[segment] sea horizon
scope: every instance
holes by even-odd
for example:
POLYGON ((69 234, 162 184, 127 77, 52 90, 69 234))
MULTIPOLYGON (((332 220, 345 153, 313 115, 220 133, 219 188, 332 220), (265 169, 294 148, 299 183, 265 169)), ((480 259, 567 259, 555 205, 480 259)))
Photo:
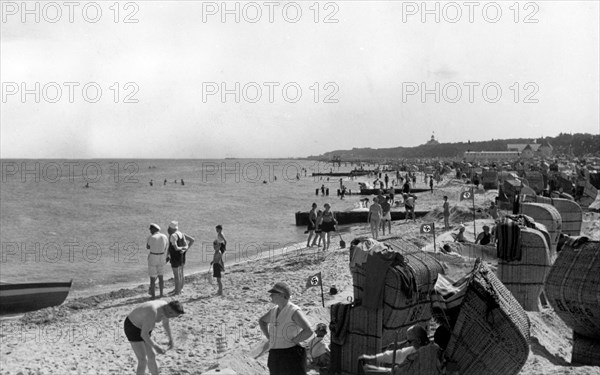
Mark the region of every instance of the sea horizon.
MULTIPOLYGON (((222 224, 228 243, 225 262, 237 262, 269 255, 276 249, 298 250, 299 244, 306 240, 305 228, 295 226, 295 211, 308 211, 313 201, 321 207, 330 202, 334 211, 350 210, 358 205, 359 196, 351 196, 342 201, 335 195, 340 178, 311 177, 312 171, 351 170, 353 165, 340 166, 297 159, 0 159, 2 163, 2 188, 0 194, 2 251, 0 261, 3 282, 74 281, 73 289, 83 291, 112 285, 137 283, 147 277, 146 242, 150 222, 158 223, 164 234, 171 220, 178 220, 181 231, 195 238, 196 242, 188 254, 187 272, 204 270, 212 258, 212 242, 216 236, 215 225, 222 224), (315 189, 323 185, 329 188, 330 196, 315 195, 315 189)), ((343 182, 349 189, 358 190, 358 182, 346 177, 343 182)), ((170 279, 172 271, 166 264, 165 276, 170 279)))

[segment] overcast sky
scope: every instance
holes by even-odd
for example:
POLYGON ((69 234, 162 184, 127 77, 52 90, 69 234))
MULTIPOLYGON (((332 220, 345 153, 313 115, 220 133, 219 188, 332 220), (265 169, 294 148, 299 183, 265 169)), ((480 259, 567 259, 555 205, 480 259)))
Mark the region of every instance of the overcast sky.
POLYGON ((119 2, 118 11, 113 2, 76 2, 72 9, 62 3, 28 2, 30 14, 24 11, 21 2, 2 1, 0 76, 2 81, 1 158, 193 158, 256 157, 300 157, 356 147, 410 147, 425 143, 433 133, 440 142, 474 141, 501 138, 555 136, 562 132, 599 133, 599 1, 571 1, 505 2, 428 2, 428 14, 419 2, 391 1, 286 2, 226 2, 231 14, 225 13, 221 2, 161 1, 119 2))

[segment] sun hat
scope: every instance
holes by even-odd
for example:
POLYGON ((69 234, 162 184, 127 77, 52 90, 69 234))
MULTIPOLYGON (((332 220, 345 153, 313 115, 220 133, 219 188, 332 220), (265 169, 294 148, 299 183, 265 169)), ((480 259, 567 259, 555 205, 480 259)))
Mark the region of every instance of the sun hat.
POLYGON ((291 294, 290 288, 289 287, 286 283, 282 282, 278 282, 267 292, 272 293, 277 293, 282 294, 287 298, 289 298, 291 294))
POLYGON ((162 229, 157 225, 158 224, 152 223, 150 224, 150 228, 154 228, 159 231, 162 229))
POLYGON ((169 228, 172 229, 178 230, 178 223, 177 221, 173 221, 169 224, 169 228))

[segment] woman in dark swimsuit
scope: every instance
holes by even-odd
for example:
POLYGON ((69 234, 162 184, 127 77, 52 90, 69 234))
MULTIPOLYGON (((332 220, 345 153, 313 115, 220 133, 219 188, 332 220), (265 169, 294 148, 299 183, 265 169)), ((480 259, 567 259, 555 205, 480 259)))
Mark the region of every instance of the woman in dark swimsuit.
POLYGON ((322 220, 321 227, 324 245, 324 250, 328 250, 330 243, 330 236, 328 232, 335 231, 335 227, 336 221, 333 214, 330 210, 330 206, 327 202, 324 206, 325 210, 322 215, 322 220))

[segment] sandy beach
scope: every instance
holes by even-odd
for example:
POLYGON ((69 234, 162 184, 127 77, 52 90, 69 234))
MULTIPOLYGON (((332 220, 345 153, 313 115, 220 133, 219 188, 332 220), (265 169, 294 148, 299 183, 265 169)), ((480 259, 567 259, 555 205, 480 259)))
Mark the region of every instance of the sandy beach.
MULTIPOLYGON (((216 284, 204 272, 187 276, 183 294, 178 298, 186 310, 185 315, 171 322, 176 347, 157 357, 161 374, 201 374, 216 368, 229 368, 240 374, 267 374, 265 355, 254 361, 248 353, 263 339, 257 320, 271 306, 267 291, 275 282, 284 281, 293 289, 292 301, 302 308, 313 327, 320 322, 329 323, 329 304, 348 300, 352 295, 352 280, 348 265, 349 259, 348 246, 354 237, 369 235, 368 223, 343 227, 340 232, 347 245, 344 249, 339 247, 340 236, 333 236, 330 251, 323 252, 318 248, 296 248, 279 251, 264 259, 246 261, 235 265, 227 264, 224 279, 224 296, 215 296, 216 284), (319 288, 304 289, 307 277, 322 271, 325 304, 322 308, 319 288), (227 345, 225 350, 217 351, 216 340, 223 336, 227 345), (334 284, 340 293, 332 297, 328 290, 334 284)), ((134 373, 136 363, 134 354, 123 333, 123 320, 136 305, 148 300, 147 284, 135 288, 119 290, 84 298, 69 298, 62 306, 2 319, 0 335, 0 374, 121 374, 134 373)), ((418 233, 421 223, 436 222, 436 248, 452 240, 450 235, 463 222, 467 227, 467 239, 473 240, 473 220, 468 204, 459 202, 458 197, 464 185, 456 180, 447 180, 435 187, 435 192, 418 194, 417 209, 431 210, 429 215, 415 222, 392 222, 392 236, 401 236, 429 251, 434 251, 431 236, 418 233), (452 208, 451 218, 452 231, 444 232, 441 208, 443 195, 449 195, 452 208)), ((572 367, 570 363, 572 340, 572 332, 549 307, 538 313, 528 313, 531 321, 531 352, 521 374, 600 374, 600 367, 572 367)), ((470 271, 474 258, 445 256, 437 253, 448 277, 455 280, 470 271)), ((476 228, 479 233, 483 224, 491 220, 486 210, 496 191, 476 195, 476 228)), ((596 240, 600 239, 599 213, 584 212, 582 234, 596 240)), ((152 334, 160 344, 166 346, 166 336, 160 324, 152 334)), ((166 291, 172 290, 172 278, 167 283, 166 291)))

